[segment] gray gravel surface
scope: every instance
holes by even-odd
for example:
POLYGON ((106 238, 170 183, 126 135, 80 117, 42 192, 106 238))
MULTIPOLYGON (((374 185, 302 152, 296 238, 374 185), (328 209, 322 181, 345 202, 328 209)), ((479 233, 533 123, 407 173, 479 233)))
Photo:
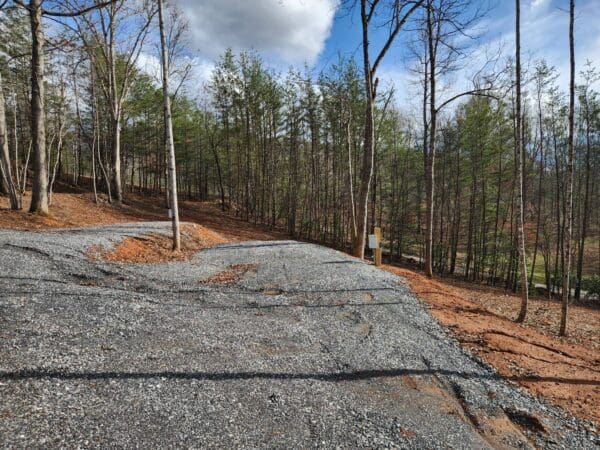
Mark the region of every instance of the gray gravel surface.
POLYGON ((200 252, 190 262, 144 265, 112 264, 87 260, 85 254, 92 244, 110 247, 125 237, 170 230, 163 222, 44 232, 0 231, 0 446, 8 448, 412 448, 597 448, 600 442, 593 426, 576 420, 500 379, 493 370, 461 349, 452 337, 433 319, 400 278, 335 251, 314 245, 291 241, 249 242, 224 245, 200 252), (208 285, 201 281, 235 264, 256 264, 236 284, 208 285))

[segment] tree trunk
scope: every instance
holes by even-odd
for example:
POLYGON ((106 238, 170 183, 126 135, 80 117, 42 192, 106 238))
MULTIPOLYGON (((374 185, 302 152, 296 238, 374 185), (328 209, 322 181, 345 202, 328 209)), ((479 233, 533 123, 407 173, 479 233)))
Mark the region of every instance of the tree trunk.
POLYGON ((30 18, 32 37, 31 80, 31 132, 33 155, 33 172, 32 195, 30 213, 48 214, 48 174, 46 160, 45 110, 44 105, 44 35, 42 21, 42 0, 31 0, 28 7, 30 18))
POLYGON ((565 261, 563 273, 562 306, 559 335, 564 336, 567 334, 567 329, 568 309, 570 290, 571 247, 573 215, 573 164, 574 142, 574 120, 575 98, 575 65, 574 42, 574 18, 575 0, 570 0, 570 15, 569 36, 570 58, 570 76, 569 99, 568 147, 567 164, 566 193, 566 205, 564 241, 564 261, 565 261))
POLYGON ((516 0, 516 125, 517 153, 516 157, 518 190, 517 195, 517 222, 518 248, 520 264, 520 279, 522 299, 521 306, 517 322, 524 322, 527 313, 528 301, 528 274, 525 245, 524 222, 524 215, 523 174, 523 138, 522 127, 521 104, 521 62, 520 33, 520 0, 516 0))
POLYGON ((533 279, 535 270, 539 241, 541 225, 541 219, 543 203, 543 177, 545 169, 545 159, 543 143, 544 139, 542 114, 541 99, 541 89, 538 87, 538 118, 540 138, 539 149, 540 147, 540 158, 539 173, 537 199, 537 209, 536 232, 533 258, 532 261, 531 273, 529 283, 533 287, 533 279))
POLYGON ((180 231, 177 190, 176 165, 170 100, 168 88, 169 75, 168 70, 167 49, 164 26, 163 11, 163 0, 158 0, 158 8, 161 46, 162 71, 163 91, 164 109, 165 131, 166 148, 168 159, 168 189, 171 213, 173 233, 173 251, 180 251, 180 231))
POLYGON ((9 149, 8 140, 8 133, 5 109, 5 101, 3 92, 2 79, 0 74, 0 150, 1 154, 0 163, 0 170, 2 177, 2 181, 8 192, 10 201, 10 208, 13 210, 17 210, 21 209, 20 200, 17 190, 16 184, 12 173, 9 149))
POLYGON ((120 149, 121 127, 121 122, 120 113, 117 113, 117 116, 112 120, 112 158, 111 160, 112 190, 114 197, 118 203, 121 203, 123 198, 122 195, 121 168, 121 153, 120 149))
POLYGON ((575 291, 575 298, 579 301, 581 294, 581 289, 583 273, 583 269, 584 251, 588 228, 589 212, 590 186, 591 158, 591 146, 590 113, 588 100, 586 99, 585 111, 586 121, 586 146, 585 169, 584 201, 583 204, 583 214, 580 233, 580 240, 577 270, 577 283, 575 291))
MULTIPOLYGON (((57 173, 60 179, 61 172, 62 156, 64 121, 65 90, 64 80, 61 80, 60 97, 60 104, 57 115, 58 129, 57 152, 56 160, 52 171, 52 175, 50 178, 48 188, 48 203, 50 207, 52 204, 52 198, 54 182, 55 182, 57 173)), ((49 155, 49 163, 51 159, 49 155)))
POLYGON ((360 186, 358 196, 356 215, 357 219, 357 232, 353 239, 352 246, 352 255, 359 258, 364 258, 364 253, 367 230, 368 206, 368 198, 373 171, 374 157, 374 104, 375 94, 372 77, 371 65, 369 55, 369 37, 368 28, 369 26, 366 11, 366 0, 361 0, 362 36, 364 75, 366 102, 364 133, 364 143, 362 163, 360 174, 360 186))
MULTIPOLYGON (((425 275, 431 278, 433 275, 433 237, 434 215, 434 197, 435 167, 436 125, 436 105, 435 101, 436 89, 436 79, 435 75, 436 65, 436 51, 434 47, 433 25, 432 12, 432 4, 428 1, 427 10, 427 23, 428 45, 429 67, 429 95, 430 99, 429 104, 430 113, 429 130, 429 147, 425 155, 425 177, 426 199, 426 227, 425 246, 424 265, 425 275)), ((424 81, 427 83, 427 76, 424 81)))

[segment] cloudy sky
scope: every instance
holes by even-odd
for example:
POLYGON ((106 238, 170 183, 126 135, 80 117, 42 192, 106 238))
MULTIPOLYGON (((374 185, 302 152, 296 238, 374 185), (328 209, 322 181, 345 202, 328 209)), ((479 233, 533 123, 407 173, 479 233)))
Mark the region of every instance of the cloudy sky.
MULTIPOLYGON (((356 11, 348 11, 339 0, 175 0, 189 21, 190 29, 189 39, 196 65, 196 77, 207 77, 214 61, 228 46, 235 50, 255 49, 272 65, 283 70, 290 65, 302 65, 306 62, 318 72, 337 60, 339 54, 360 58, 360 24, 356 11)), ((545 59, 562 73, 560 81, 566 83, 568 78, 568 0, 522 0, 522 37, 523 55, 526 60, 545 59)), ((484 49, 504 48, 506 53, 511 53, 514 40, 514 0, 479 0, 483 3, 490 3, 492 8, 486 17, 482 19, 477 27, 477 33, 482 35, 477 53, 482 54, 484 49)), ((576 0, 576 45, 578 72, 587 58, 600 67, 600 0, 576 0)), ((405 41, 399 40, 382 68, 382 76, 398 85, 404 85, 409 77, 407 69, 410 65, 410 54, 405 41)), ((375 35, 373 45, 377 46, 379 38, 375 35)))

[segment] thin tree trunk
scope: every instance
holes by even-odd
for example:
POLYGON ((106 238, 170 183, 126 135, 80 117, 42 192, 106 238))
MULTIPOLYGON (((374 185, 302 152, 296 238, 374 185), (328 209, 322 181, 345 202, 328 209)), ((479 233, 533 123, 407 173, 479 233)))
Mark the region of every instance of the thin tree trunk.
POLYGON ((581 294, 581 289, 583 273, 583 269, 584 251, 588 228, 589 212, 590 184, 591 160, 591 145, 590 114, 588 100, 586 99, 585 111, 586 119, 586 146, 585 169, 585 182, 584 191, 583 214, 580 233, 580 240, 578 260, 577 271, 577 283, 575 291, 575 298, 579 301, 581 294))
POLYGON ((522 127, 521 104, 521 59, 520 36, 520 0, 516 0, 516 120, 517 156, 516 154, 518 192, 517 205, 517 220, 518 248, 520 264, 520 279, 522 299, 520 311, 516 322, 524 322, 527 313, 528 303, 528 274, 525 245, 524 222, 524 215, 523 174, 523 138, 522 127))
POLYGON ((53 186, 58 172, 60 176, 60 169, 62 154, 63 138, 64 124, 63 109, 65 101, 64 81, 61 79, 61 93, 60 104, 58 112, 58 132, 57 151, 57 155, 55 163, 52 172, 52 176, 49 182, 48 189, 48 203, 50 207, 52 203, 53 186))
POLYGON ((92 178, 94 198, 94 203, 97 204, 98 202, 97 189, 97 185, 96 162, 95 153, 96 139, 96 135, 97 131, 95 125, 94 127, 92 137, 91 149, 92 163, 92 178))
POLYGON ((533 279, 535 270, 539 241, 541 225, 541 214, 543 203, 543 178, 545 166, 544 162, 545 160, 543 143, 544 139, 542 114, 541 99, 541 93, 538 89, 538 116, 540 139, 539 147, 540 149, 540 157, 539 174, 537 198, 537 208, 536 233, 533 258, 532 261, 531 273, 530 277, 529 284, 533 286, 533 279))
POLYGON ((31 154, 32 146, 32 140, 30 140, 29 143, 27 154, 24 167, 23 166, 22 181, 22 185, 20 188, 20 195, 21 205, 22 203, 22 199, 24 194, 25 194, 27 182, 27 173, 31 154))
POLYGON ((168 70, 167 49, 164 26, 163 11, 163 0, 158 0, 158 8, 161 48, 163 92, 165 129, 166 147, 168 159, 168 186, 173 232, 173 251, 180 251, 181 246, 180 241, 180 230, 177 189, 176 165, 170 100, 168 86, 168 70))
POLYGON ((348 158, 348 170, 350 201, 351 214, 352 234, 352 238, 356 239, 358 233, 357 226, 356 211, 356 207, 354 195, 353 174, 352 164, 351 149, 351 137, 350 120, 346 124, 346 142, 348 158))
MULTIPOLYGON (((14 104, 13 108, 14 128, 14 162, 15 178, 15 182, 18 192, 20 184, 19 153, 18 125, 17 127, 18 108, 17 110, 18 101, 16 92, 14 92, 14 104)), ((22 207, 22 198, 23 197, 19 196, 19 201, 21 209, 22 207)))
MULTIPOLYGON (((429 123, 429 147, 425 155, 426 159, 425 164, 426 211, 426 227, 425 246, 424 265, 425 275, 431 278, 433 275, 433 238, 434 216, 434 186, 435 178, 436 122, 437 115, 436 106, 436 50, 434 46, 432 10, 433 6, 430 0, 427 5, 427 23, 428 45, 429 67, 429 108, 430 112, 429 123)), ((427 76, 424 81, 427 83, 427 76)))
POLYGON ((573 217, 573 164, 574 142, 574 120, 575 98, 575 63, 574 40, 574 18, 575 0, 570 0, 569 44, 570 52, 570 76, 569 99, 569 118, 567 167, 566 190, 566 210, 565 219, 566 223, 564 237, 564 259, 565 261, 563 273, 562 306, 559 335, 564 336, 567 334, 568 307, 569 303, 570 287, 571 252, 573 217))
POLYGON ((30 0, 28 9, 29 9, 32 37, 31 80, 31 132, 33 153, 34 157, 33 174, 32 197, 29 211, 33 213, 48 214, 48 174, 46 160, 46 142, 44 97, 45 93, 44 82, 44 36, 42 20, 42 0, 30 0))
POLYGON ((3 91, 2 78, 0 74, 0 150, 1 154, 0 165, 0 169, 4 186, 6 187, 9 195, 11 210, 17 210, 21 209, 16 185, 12 173, 9 149, 8 136, 5 108, 5 101, 3 91))
POLYGON ((363 53, 364 77, 364 82, 366 101, 364 132, 364 143, 362 163, 360 174, 360 186, 358 196, 358 203, 356 212, 357 222, 357 231, 352 243, 352 255, 359 258, 364 258, 364 253, 367 230, 368 206, 368 198, 373 171, 374 157, 374 100, 375 96, 369 52, 369 27, 368 18, 366 10, 366 0, 361 0, 362 41, 363 53))

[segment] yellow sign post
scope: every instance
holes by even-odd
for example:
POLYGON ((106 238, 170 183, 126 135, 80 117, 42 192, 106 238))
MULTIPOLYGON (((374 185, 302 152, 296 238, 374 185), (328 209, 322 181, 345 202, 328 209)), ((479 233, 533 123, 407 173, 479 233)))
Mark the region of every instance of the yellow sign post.
POLYGON ((381 266, 382 264, 381 243, 382 236, 381 229, 380 227, 375 227, 374 230, 374 234, 376 237, 375 259, 375 265, 377 266, 381 266))

